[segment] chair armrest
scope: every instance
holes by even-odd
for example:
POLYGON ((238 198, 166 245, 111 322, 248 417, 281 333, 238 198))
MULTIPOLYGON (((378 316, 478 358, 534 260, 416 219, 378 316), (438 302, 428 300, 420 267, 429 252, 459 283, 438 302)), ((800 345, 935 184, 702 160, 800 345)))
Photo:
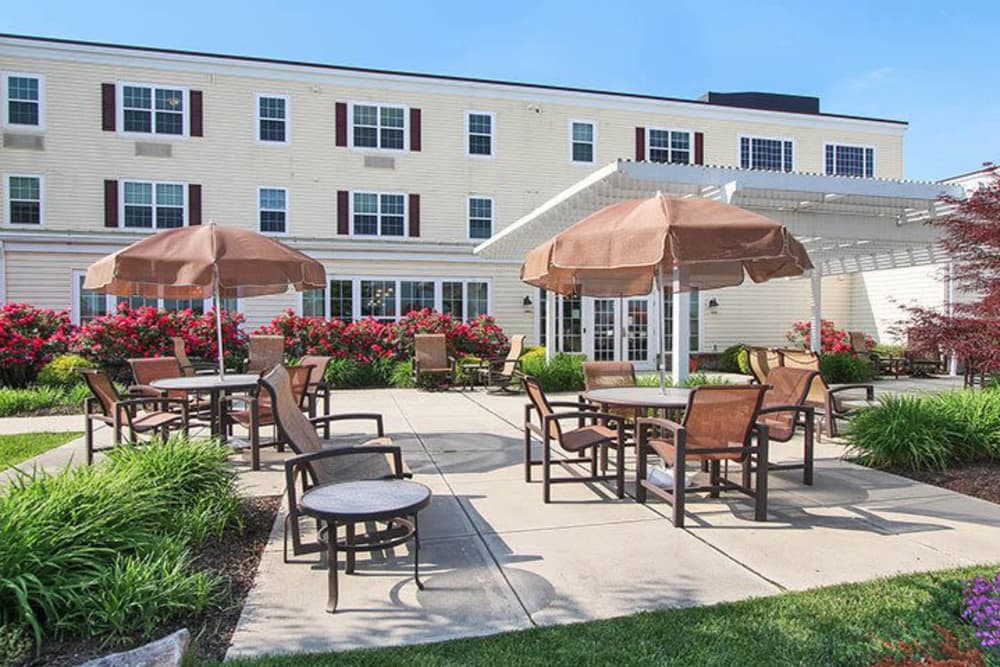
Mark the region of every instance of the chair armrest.
POLYGON ((757 413, 758 417, 760 415, 787 412, 805 413, 807 414, 816 412, 814 406, 800 405, 780 405, 761 409, 757 413))
POLYGON ((674 433, 678 432, 685 429, 684 425, 668 419, 653 417, 644 417, 636 420, 636 428, 637 432, 643 431, 644 427, 655 426, 667 429, 674 433))
POLYGON ((563 412, 551 414, 543 417, 543 426, 553 421, 560 421, 566 419, 590 419, 617 423, 620 427, 625 425, 626 419, 618 415, 593 411, 575 411, 573 412, 563 412))
POLYGON ((165 390, 158 389, 150 385, 144 385, 138 384, 136 385, 132 385, 127 388, 127 393, 131 396, 162 397, 168 395, 165 390))
POLYGON ((577 402, 567 401, 555 401, 548 404, 553 407, 558 407, 575 408, 578 410, 596 410, 595 404, 582 401, 577 402))
POLYGON ((401 448, 396 445, 365 445, 358 447, 349 447, 329 448, 292 457, 285 461, 286 475, 302 465, 311 463, 315 461, 334 457, 366 455, 380 453, 393 455, 393 459, 396 478, 403 478, 404 474, 401 448))
POLYGON ((835 387, 831 387, 828 392, 831 396, 843 391, 864 389, 866 392, 866 396, 867 400, 874 400, 874 386, 870 384, 849 384, 845 385, 839 385, 835 387))
POLYGON ((127 407, 139 405, 156 404, 156 405, 175 404, 187 408, 187 402, 185 399, 175 398, 158 397, 147 397, 123 399, 116 402, 116 405, 127 407))
POLYGON ((338 414, 319 416, 309 420, 315 426, 337 421, 360 420, 371 420, 376 422, 378 437, 384 437, 383 415, 376 413, 342 413, 338 414))

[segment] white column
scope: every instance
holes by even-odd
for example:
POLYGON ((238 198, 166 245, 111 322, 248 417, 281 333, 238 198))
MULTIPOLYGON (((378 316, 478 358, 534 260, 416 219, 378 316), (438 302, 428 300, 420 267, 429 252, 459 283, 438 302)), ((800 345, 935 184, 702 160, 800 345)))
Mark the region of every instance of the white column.
POLYGON ((546 360, 551 361, 556 353, 556 293, 552 291, 545 291, 546 307, 546 319, 545 323, 546 337, 546 360))
POLYGON ((822 309, 822 275, 818 269, 814 269, 811 276, 811 291, 812 295, 811 314, 811 351, 818 353, 821 351, 821 347, 822 341, 821 337, 822 321, 821 313, 822 309))
MULTIPOLYGON (((672 375, 674 384, 679 385, 688 378, 689 372, 690 344, 690 292, 680 290, 685 279, 686 268, 676 268, 673 275, 672 316, 672 375)), ((657 327, 662 327, 662 313, 657 327)))

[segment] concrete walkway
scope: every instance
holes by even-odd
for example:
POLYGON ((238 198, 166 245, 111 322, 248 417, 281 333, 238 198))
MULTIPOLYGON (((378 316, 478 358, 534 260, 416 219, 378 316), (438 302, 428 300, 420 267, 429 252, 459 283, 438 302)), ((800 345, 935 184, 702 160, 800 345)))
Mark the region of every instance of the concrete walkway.
MULTIPOLYGON (((675 530, 666 518, 666 505, 615 499, 604 485, 556 485, 551 505, 543 505, 541 484, 523 482, 521 436, 524 396, 490 396, 481 391, 431 393, 403 390, 338 391, 334 411, 380 411, 417 479, 434 490, 433 505, 421 514, 423 592, 414 586, 410 553, 403 548, 371 558, 359 555, 357 574, 341 577, 340 607, 335 615, 325 614, 326 574, 319 556, 300 557, 290 564, 283 563, 280 515, 228 655, 239 656, 409 644, 617 616, 647 609, 708 604, 906 572, 997 561, 1000 541, 1000 506, 842 462, 843 447, 827 442, 819 446, 815 486, 803 487, 796 473, 772 474, 769 522, 754 523, 750 503, 738 494, 690 502, 688 528, 675 530)), ((268 453, 263 471, 243 474, 245 487, 260 494, 281 490, 281 455, 268 453)), ((793 457, 802 447, 795 442, 773 447, 779 456, 793 457)))

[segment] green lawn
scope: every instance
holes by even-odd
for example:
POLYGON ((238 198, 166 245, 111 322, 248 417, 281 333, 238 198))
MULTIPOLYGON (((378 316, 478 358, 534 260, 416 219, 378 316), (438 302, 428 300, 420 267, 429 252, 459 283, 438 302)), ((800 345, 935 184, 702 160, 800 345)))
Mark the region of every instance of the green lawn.
MULTIPOLYGON (((868 665, 890 654, 884 642, 928 641, 930 646, 937 646, 935 626, 949 629, 973 647, 972 630, 960 621, 962 582, 975 575, 996 573, 996 567, 982 567, 903 576, 859 584, 849 584, 713 606, 641 613, 616 619, 527 630, 500 635, 399 648, 241 660, 225 663, 229 667, 317 667, 329 665, 565 665, 574 667, 609 664, 680 665, 868 665)), ((685 564, 672 564, 665 555, 664 568, 674 569, 682 580, 685 564)), ((1000 665, 1000 660, 993 654, 987 664, 1000 665)), ((371 632, 380 632, 376 623, 371 632)))
POLYGON ((46 451, 62 445, 81 436, 80 432, 39 432, 11 435, 0 435, 0 470, 17 464, 46 451))

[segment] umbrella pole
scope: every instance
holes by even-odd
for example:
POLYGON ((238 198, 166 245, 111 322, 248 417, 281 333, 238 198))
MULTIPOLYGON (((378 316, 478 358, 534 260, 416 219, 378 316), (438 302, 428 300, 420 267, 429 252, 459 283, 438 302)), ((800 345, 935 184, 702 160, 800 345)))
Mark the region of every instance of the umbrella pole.
POLYGON ((220 377, 225 378, 223 346, 220 288, 218 279, 216 279, 214 298, 215 311, 216 317, 217 338, 218 352, 218 358, 220 377))
POLYGON ((665 323, 665 302, 663 276, 663 267, 661 262, 657 270, 658 307, 658 321, 657 325, 659 349, 659 381, 661 394, 665 394, 665 333, 664 329, 665 323))

